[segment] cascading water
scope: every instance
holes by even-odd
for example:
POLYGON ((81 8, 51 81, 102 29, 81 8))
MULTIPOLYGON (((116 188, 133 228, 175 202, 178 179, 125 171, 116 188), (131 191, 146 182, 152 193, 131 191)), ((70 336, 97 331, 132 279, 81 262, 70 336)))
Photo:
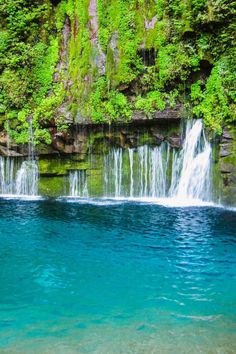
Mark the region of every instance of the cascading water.
POLYGON ((38 165, 36 159, 35 161, 34 142, 34 138, 33 131, 32 122, 30 119, 29 126, 29 131, 28 154, 28 160, 22 162, 21 166, 19 171, 17 171, 16 180, 16 194, 19 195, 36 196, 38 193, 38 165))
MULTIPOLYGON (((0 157, 0 195, 35 196, 38 194, 38 165, 35 159, 33 135, 32 122, 30 122, 29 132, 28 155, 28 160, 22 162, 19 167, 19 160, 15 158, 7 157, 0 157)), ((10 143, 9 141, 8 148, 9 148, 10 143)))
MULTIPOLYGON (((103 193, 98 195, 108 198, 123 198, 164 199, 173 200, 181 202, 199 201, 211 201, 211 195, 210 171, 211 163, 211 147, 204 134, 203 125, 201 120, 188 121, 185 130, 185 137, 182 149, 178 150, 170 147, 169 143, 165 141, 159 146, 150 146, 146 145, 134 148, 123 149, 121 148, 111 148, 108 153, 104 155, 103 164, 103 193)), ((70 196, 77 197, 84 197, 93 196, 87 182, 87 172, 82 170, 80 171, 71 171, 69 175, 70 191, 70 196)), ((96 156, 94 156, 94 162, 96 160, 96 156)), ((91 155, 90 157, 91 161, 93 160, 91 155)))
POLYGON ((123 150, 122 148, 110 150, 112 151, 105 157, 105 171, 110 171, 109 177, 105 172, 106 179, 104 177, 105 189, 104 187, 106 197, 113 196, 117 198, 124 197, 151 197, 156 198, 165 196, 167 188, 168 175, 167 172, 170 161, 170 149, 169 144, 165 143, 158 147, 141 146, 136 149, 123 150))
POLYGON ((209 143, 206 139, 204 133, 202 122, 201 120, 197 120, 192 126, 188 121, 186 132, 186 136, 183 147, 177 162, 173 169, 175 177, 172 182, 175 187, 172 186, 171 191, 173 196, 177 198, 191 199, 210 200, 211 198, 210 168, 211 164, 211 147, 209 143), (174 180, 177 176, 178 180, 174 180))
POLYGON ((20 160, 15 158, 9 157, 0 157, 0 195, 8 195, 15 196, 13 195, 24 196, 36 196, 38 191, 38 168, 36 162, 28 161, 24 161, 20 164, 20 160))
POLYGON ((198 200, 211 201, 211 195, 210 171, 211 161, 211 147, 205 138, 202 121, 198 120, 194 122, 188 121, 185 133, 185 138, 182 150, 171 149, 169 143, 163 142, 159 147, 142 146, 135 149, 131 148, 127 150, 119 148, 113 149, 104 157, 104 193, 106 197, 113 197, 120 198, 124 197, 151 198, 170 198, 178 200, 198 200))
MULTIPOLYGON (((98 194, 108 198, 149 198, 153 199, 168 198, 173 200, 184 201, 198 200, 205 201, 211 201, 211 147, 204 134, 203 125, 201 120, 187 122, 183 144, 183 148, 180 150, 171 148, 167 141, 162 142, 161 146, 150 146, 146 145, 134 148, 125 149, 119 148, 112 148, 104 157, 103 173, 101 181, 103 184, 103 194, 101 190, 98 194)), ((28 160, 24 161, 18 158, 6 158, 0 157, 0 194, 10 195, 31 196, 36 196, 38 193, 38 166, 35 158, 34 149, 32 124, 30 124, 29 135, 29 147, 28 160)), ((96 173, 94 177, 84 170, 78 170, 69 172, 70 196, 77 197, 84 197, 93 196, 90 190, 90 183, 88 184, 88 175, 91 183, 92 178, 98 178, 96 173)), ((90 160, 91 169, 93 164, 97 157, 91 153, 90 160)))
POLYGON ((69 177, 70 191, 70 196, 75 197, 88 197, 88 189, 86 171, 84 170, 78 170, 74 171, 70 171, 69 177))
POLYGON ((35 160, 28 160, 30 161, 25 161, 22 163, 21 168, 17 171, 16 180, 16 186, 15 191, 17 195, 37 196, 38 192, 38 166, 35 160))
POLYGON ((14 160, 8 157, 6 158, 0 157, 0 194, 13 194, 14 190, 14 182, 13 184, 14 176, 14 160))
POLYGON ((130 170, 130 197, 133 197, 134 185, 133 170, 133 162, 134 164, 133 157, 133 149, 129 149, 128 152, 129 150, 129 154, 130 170))

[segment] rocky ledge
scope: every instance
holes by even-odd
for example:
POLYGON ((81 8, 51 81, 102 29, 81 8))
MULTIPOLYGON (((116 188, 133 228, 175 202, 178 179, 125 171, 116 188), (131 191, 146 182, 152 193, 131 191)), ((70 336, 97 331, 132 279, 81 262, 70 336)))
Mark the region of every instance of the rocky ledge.
MULTIPOLYGON (((102 140, 116 146, 125 147, 134 147, 147 142, 151 144, 160 145, 162 141, 167 140, 172 147, 180 148, 181 144, 181 137, 179 128, 181 119, 183 112, 183 105, 178 105, 173 109, 167 109, 163 112, 159 111, 155 112, 150 116, 138 111, 134 112, 132 120, 125 123, 121 121, 110 124, 97 124, 91 121, 80 118, 75 121, 68 119, 67 123, 69 127, 67 131, 59 132, 55 126, 48 127, 53 141, 50 145, 40 144, 37 147, 37 155, 67 154, 83 154, 87 152, 92 143, 95 147, 100 144, 102 140), (139 137, 145 134, 145 140, 139 137)), ((0 155, 5 156, 10 156, 15 157, 28 155, 28 145, 24 144, 18 145, 13 142, 10 142, 6 132, 2 131, 0 134, 0 155)))

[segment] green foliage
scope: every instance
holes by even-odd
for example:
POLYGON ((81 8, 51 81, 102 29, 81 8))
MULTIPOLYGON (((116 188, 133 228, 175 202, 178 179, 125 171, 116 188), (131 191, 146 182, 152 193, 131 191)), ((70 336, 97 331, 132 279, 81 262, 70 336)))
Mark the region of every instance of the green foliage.
POLYGON ((46 124, 52 119, 56 109, 62 103, 63 97, 63 86, 60 84, 56 85, 55 84, 53 88, 54 94, 50 95, 41 100, 40 104, 35 108, 33 118, 34 127, 36 128, 38 126, 46 124))
POLYGON ((124 121, 130 120, 132 113, 131 106, 128 102, 126 96, 116 90, 109 91, 106 79, 103 77, 101 77, 94 86, 94 92, 90 96, 89 102, 90 112, 92 119, 96 122, 109 122, 117 120, 126 120, 124 121))
POLYGON ((191 85, 191 99, 194 104, 199 104, 202 100, 204 96, 201 88, 201 82, 199 79, 198 81, 191 85))
POLYGON ((105 114, 108 118, 109 121, 113 121, 121 119, 126 121, 130 119, 131 117, 131 107, 127 100, 127 97, 123 94, 117 91, 114 90, 109 92, 108 97, 108 101, 104 103, 105 113, 105 114))
POLYGON ((220 133, 223 125, 228 122, 232 122, 235 118, 236 97, 235 92, 235 71, 227 73, 227 68, 229 64, 227 58, 224 58, 215 65, 207 82, 205 88, 201 89, 201 82, 199 81, 191 86, 191 98, 194 105, 193 112, 196 116, 204 118, 205 124, 220 133))
POLYGON ((36 104, 40 104, 41 101, 45 96, 48 92, 52 86, 53 75, 58 59, 58 42, 56 38, 49 38, 50 42, 49 46, 41 42, 37 43, 34 48, 34 64, 32 72, 34 81, 38 88, 37 92, 34 93, 34 99, 36 104))
POLYGON ((164 99, 163 101, 163 96, 161 92, 159 91, 150 91, 145 98, 138 96, 136 102, 135 106, 137 110, 142 110, 146 113, 152 113, 156 111, 156 110, 160 110, 162 111, 164 110, 166 105, 164 99))
POLYGON ((72 117, 79 112, 84 118, 99 122, 129 121, 135 108, 149 113, 174 106, 179 102, 192 105, 194 115, 202 117, 210 128, 219 131, 223 125, 235 120, 235 66, 235 53, 231 48, 235 48, 235 5, 233 0, 208 1, 200 0, 97 0, 97 17, 91 9, 90 0, 61 0, 56 7, 48 0, 6 0, 0 2, 1 25, 0 30, 0 124, 6 128, 17 142, 28 142, 29 119, 33 119, 36 143, 51 141, 50 131, 45 127, 56 124, 58 131, 64 131, 69 127, 59 109, 62 104, 72 117), (212 71, 207 72, 202 64, 205 60, 212 66, 212 71), (147 64, 143 59, 142 52, 152 56, 147 64))
POLYGON ((58 39, 50 33, 53 27, 53 22, 51 21, 52 9, 50 1, 7 0, 0 4, 0 10, 1 18, 3 18, 0 45, 0 86, 1 90, 0 99, 0 113, 2 122, 6 121, 10 135, 17 143, 24 143, 28 141, 29 120, 33 117, 33 121, 35 132, 35 142, 41 141, 50 142, 50 134, 46 129, 41 127, 41 117, 44 112, 44 120, 52 116, 51 108, 52 104, 47 101, 57 101, 54 108, 60 103, 56 95, 53 91, 53 78, 55 67, 58 61, 58 39))

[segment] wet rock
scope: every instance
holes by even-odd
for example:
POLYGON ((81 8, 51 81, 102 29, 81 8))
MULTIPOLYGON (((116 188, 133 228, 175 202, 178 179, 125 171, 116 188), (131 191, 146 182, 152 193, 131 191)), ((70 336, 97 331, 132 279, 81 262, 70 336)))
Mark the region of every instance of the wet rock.
POLYGON ((226 187, 230 187, 234 185, 235 185, 235 180, 231 174, 224 174, 223 181, 224 186, 226 187))
POLYGON ((145 120, 147 119, 147 117, 144 112, 136 110, 134 111, 133 112, 132 120, 134 121, 138 121, 145 120))
POLYGON ((232 164, 221 161, 220 164, 220 169, 221 173, 224 173, 228 174, 233 172, 234 170, 234 166, 232 164))
POLYGON ((127 140, 126 140, 129 146, 132 147, 136 147, 137 145, 137 140, 138 140, 137 136, 133 135, 129 135, 128 137, 127 135, 127 140))
POLYGON ((154 29, 155 25, 157 22, 157 15, 155 15, 149 22, 148 19, 145 18, 145 29, 147 30, 154 29))
POLYGON ((98 69, 99 74, 101 75, 105 75, 106 69, 106 56, 102 50, 102 49, 99 43, 97 46, 97 50, 95 54, 95 58, 94 60, 96 65, 98 69))
POLYGON ((119 61, 119 57, 118 40, 118 32, 116 31, 112 34, 109 44, 109 46, 113 53, 113 58, 115 66, 117 66, 117 65, 119 61))
POLYGON ((162 134, 156 133, 151 134, 153 135, 155 139, 155 143, 158 145, 160 145, 164 140, 165 139, 164 136, 160 135, 162 134))
POLYGON ((151 66, 155 65, 156 51, 154 48, 140 48, 137 53, 140 58, 141 58, 144 65, 145 66, 151 66))
POLYGON ((120 144, 122 148, 125 147, 126 139, 126 135, 121 133, 120 136, 120 144))
POLYGON ((23 144, 18 146, 18 151, 21 155, 22 156, 26 157, 27 155, 28 157, 29 152, 29 148, 28 144, 23 144))
POLYGON ((229 151, 222 149, 220 151, 220 157, 225 157, 231 155, 231 153, 229 151))
POLYGON ((0 135, 0 144, 3 145, 7 146, 8 139, 6 133, 4 132, 3 131, 0 135))
POLYGON ((73 150, 73 145, 65 145, 63 151, 62 152, 66 154, 71 154, 75 151, 73 151, 74 149, 73 150))
POLYGON ((220 149, 220 153, 219 156, 221 157, 225 157, 231 155, 231 152, 224 148, 224 147, 223 145, 220 149))
POLYGON ((123 127, 120 131, 120 133, 124 135, 128 135, 127 129, 126 131, 123 127))
POLYGON ((8 149, 7 147, 3 146, 0 145, 0 154, 1 156, 12 157, 16 157, 21 156, 23 155, 13 150, 8 149))
MULTIPOLYGON (((57 109, 56 116, 58 117, 63 117, 63 124, 73 124, 73 117, 71 113, 68 109, 68 104, 66 103, 62 105, 57 109)), ((57 118, 59 119, 61 118, 57 118)))
POLYGON ((53 155, 58 154, 58 151, 52 148, 54 147, 50 146, 52 145, 41 144, 37 145, 37 155, 53 155))
POLYGON ((87 149, 87 146, 86 141, 76 140, 75 139, 73 146, 73 153, 77 153, 82 154, 86 153, 87 149))
POLYGON ((59 139, 56 139, 54 136, 53 141, 52 145, 53 147, 53 148, 59 152, 63 152, 65 145, 64 141, 63 141, 59 139))
POLYGON ((153 115, 153 119, 174 120, 180 120, 183 114, 184 109, 183 105, 179 104, 172 108, 174 109, 168 108, 163 111, 156 111, 153 115))
POLYGON ((64 77, 68 77, 67 73, 69 65, 68 66, 69 58, 69 43, 71 35, 71 23, 69 18, 67 15, 63 28, 62 35, 59 48, 59 60, 55 70, 54 79, 55 82, 59 82, 61 80, 63 81, 64 85, 65 88, 69 86, 68 83, 69 85, 68 78, 67 80, 61 79, 64 77))
POLYGON ((172 136, 167 139, 169 143, 172 148, 180 148, 181 146, 181 137, 177 135, 173 135, 175 136, 172 136))
POLYGON ((97 67, 100 75, 105 75, 106 69, 106 56, 102 50, 101 46, 100 46, 98 38, 98 32, 99 28, 98 23, 97 2, 96 0, 90 0, 89 5, 90 28, 90 40, 93 46, 94 56, 94 60, 97 67))
POLYGON ((222 138, 222 142, 228 142, 228 141, 233 139, 229 131, 225 129, 226 130, 223 130, 222 138))

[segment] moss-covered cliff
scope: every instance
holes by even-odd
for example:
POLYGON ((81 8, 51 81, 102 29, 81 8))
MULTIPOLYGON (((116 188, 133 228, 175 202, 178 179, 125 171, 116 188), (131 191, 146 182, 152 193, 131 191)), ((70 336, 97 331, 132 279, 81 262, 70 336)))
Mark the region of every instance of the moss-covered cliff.
POLYGON ((91 120, 97 122, 129 121, 135 112, 140 110, 149 115, 158 110, 162 111, 179 103, 183 105, 190 114, 204 118, 205 122, 212 130, 220 132, 223 126, 235 120, 236 99, 235 94, 235 26, 234 17, 236 9, 234 0, 64 0, 60 1, 38 0, 0 0, 1 21, 0 38, 0 123, 18 143, 28 141, 28 120, 33 119, 36 143, 42 141, 50 144, 53 132, 65 131, 70 124, 91 120))

